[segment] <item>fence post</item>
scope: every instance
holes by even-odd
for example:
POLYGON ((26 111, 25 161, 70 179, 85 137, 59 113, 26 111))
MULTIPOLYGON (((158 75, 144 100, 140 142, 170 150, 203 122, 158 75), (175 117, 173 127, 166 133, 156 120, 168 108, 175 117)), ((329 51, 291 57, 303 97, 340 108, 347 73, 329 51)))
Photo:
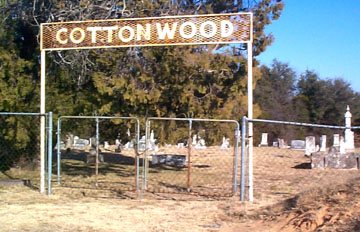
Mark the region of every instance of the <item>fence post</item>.
POLYGON ((99 118, 96 118, 96 148, 95 165, 95 169, 96 187, 98 186, 98 166, 99 150, 99 118))
POLYGON ((235 135, 235 157, 234 172, 233 189, 233 195, 235 195, 237 191, 237 185, 238 167, 238 155, 239 149, 238 149, 240 133, 239 135, 239 128, 238 124, 236 124, 235 135))
POLYGON ((192 138, 191 140, 192 132, 191 134, 192 126, 192 121, 193 120, 189 119, 189 126, 188 149, 188 160, 187 167, 188 165, 187 176, 187 191, 190 192, 190 185, 191 169, 190 171, 191 167, 191 150, 192 138))
POLYGON ((53 121, 53 113, 51 112, 49 112, 48 123, 48 195, 51 195, 51 189, 52 171, 52 139, 53 121))
POLYGON ((245 144, 246 128, 246 117, 244 116, 242 117, 241 128, 241 193, 240 200, 243 201, 244 201, 245 189, 245 154, 246 148, 245 150, 246 142, 245 144))
MULTIPOLYGON (((135 161, 136 163, 136 190, 139 190, 139 167, 140 159, 139 155, 140 153, 139 146, 136 146, 136 150, 137 149, 135 153, 136 153, 135 161)), ((136 119, 136 127, 135 132, 136 140, 136 144, 139 144, 140 128, 140 123, 138 119, 136 119)))
POLYGON ((57 180, 58 184, 61 184, 61 176, 60 178, 61 172, 61 140, 61 117, 58 118, 57 129, 57 180))

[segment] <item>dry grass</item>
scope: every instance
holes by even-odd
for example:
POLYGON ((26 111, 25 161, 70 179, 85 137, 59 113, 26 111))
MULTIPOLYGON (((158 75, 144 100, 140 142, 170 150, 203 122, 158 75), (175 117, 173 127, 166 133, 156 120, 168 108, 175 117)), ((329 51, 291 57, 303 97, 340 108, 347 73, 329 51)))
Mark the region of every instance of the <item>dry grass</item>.
MULTIPOLYGON (((78 160, 64 160, 69 166, 68 174, 63 176, 64 183, 75 183, 73 187, 63 187, 54 183, 53 196, 41 196, 38 191, 27 187, 0 187, 0 217, 1 231, 171 231, 355 231, 359 229, 360 201, 358 197, 360 190, 360 174, 358 170, 317 170, 309 169, 309 160, 302 151, 272 148, 254 148, 254 187, 255 199, 253 203, 239 201, 239 197, 219 198, 192 196, 177 194, 156 194, 145 192, 141 197, 139 192, 99 190, 94 189, 93 171, 93 166, 78 160)), ((216 186, 220 186, 220 192, 228 192, 231 187, 231 167, 233 156, 213 151, 194 151, 192 162, 196 176, 191 184, 194 189, 205 192, 217 191, 216 186)), ((149 186, 164 188, 160 183, 172 183, 164 189, 186 188, 186 181, 180 177, 185 175, 186 170, 161 169, 152 166, 149 170, 149 186)), ((134 181, 133 177, 134 167, 131 162, 124 164, 104 164, 99 181, 114 183, 118 186, 120 182, 133 185, 134 181)), ((27 175, 23 170, 11 170, 11 174, 19 177, 27 175)))

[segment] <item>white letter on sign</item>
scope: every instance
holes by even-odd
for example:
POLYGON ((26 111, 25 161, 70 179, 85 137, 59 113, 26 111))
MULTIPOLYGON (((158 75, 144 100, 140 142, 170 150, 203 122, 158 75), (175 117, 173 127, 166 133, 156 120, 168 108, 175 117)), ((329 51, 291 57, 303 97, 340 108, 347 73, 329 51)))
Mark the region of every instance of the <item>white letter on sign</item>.
POLYGON ((106 31, 108 31, 108 37, 107 42, 109 42, 109 43, 113 41, 113 31, 118 29, 118 26, 110 26, 108 27, 103 27, 102 29, 106 31))
POLYGON ((208 38, 212 37, 216 34, 217 30, 216 25, 215 23, 210 21, 205 21, 207 22, 202 23, 200 27, 200 34, 204 37, 208 38), (207 31, 211 31, 207 33, 206 26, 208 26, 208 24, 211 28, 212 29, 207 31))
POLYGON ((156 23, 157 30, 158 36, 159 34, 159 39, 164 40, 167 35, 168 39, 173 39, 174 37, 175 32, 177 25, 176 21, 175 23, 174 22, 171 29, 169 29, 169 24, 167 23, 165 23, 163 30, 160 23, 156 23))
POLYGON ((129 26, 126 26, 122 27, 119 31, 118 35, 121 41, 123 42, 127 42, 131 41, 134 37, 135 33, 133 29, 129 26), (124 30, 128 30, 130 35, 129 36, 128 38, 124 38, 123 36, 123 32, 124 30))
POLYGON ((221 37, 226 37, 230 36, 233 32, 233 25, 230 21, 226 20, 222 20, 224 21, 221 21, 221 37))
POLYGON ((84 40, 85 36, 85 31, 81 28, 77 27, 73 29, 70 34, 70 39, 73 43, 77 44, 82 42, 84 40), (76 39, 75 37, 74 39, 74 35, 76 32, 80 32, 80 38, 76 39))
POLYGON ((68 41, 68 39, 62 40, 60 36, 61 33, 65 33, 69 30, 66 28, 62 28, 57 32, 56 36, 56 40, 61 44, 66 44, 68 41))
POLYGON ((100 28, 102 27, 87 27, 87 31, 91 31, 92 37, 92 43, 96 43, 96 32, 102 29, 100 28))
POLYGON ((137 25, 137 40, 141 40, 141 36, 143 36, 146 40, 150 40, 150 34, 151 26, 150 24, 146 24, 146 31, 145 29, 142 25, 138 24, 137 25))
POLYGON ((196 25, 194 23, 190 22, 186 22, 184 23, 180 26, 180 27, 179 31, 181 36, 186 39, 192 38, 196 33, 196 25), (185 34, 185 28, 186 26, 190 26, 191 27, 191 31, 190 34, 185 34))

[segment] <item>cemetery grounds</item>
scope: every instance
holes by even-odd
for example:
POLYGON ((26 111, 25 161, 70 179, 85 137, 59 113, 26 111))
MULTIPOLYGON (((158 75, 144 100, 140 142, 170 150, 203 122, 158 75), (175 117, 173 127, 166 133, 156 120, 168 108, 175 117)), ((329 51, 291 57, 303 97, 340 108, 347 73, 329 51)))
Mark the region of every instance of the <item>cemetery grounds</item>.
MULTIPOLYGON (((84 179, 76 185, 66 187, 60 186, 53 182, 52 195, 48 196, 39 194, 36 179, 40 172, 14 168, 6 175, 16 178, 32 178, 34 185, 26 186, 0 186, 0 217, 1 231, 360 231, 360 179, 359 170, 310 169, 310 159, 304 155, 304 151, 277 148, 273 147, 255 147, 254 152, 254 202, 240 202, 239 193, 232 197, 197 196, 182 194, 172 194, 144 192, 140 197, 140 191, 120 191, 98 190, 87 187, 84 179)), ((223 177, 222 170, 229 168, 220 162, 209 163, 208 158, 205 165, 212 166, 219 166, 212 171, 211 182, 221 182, 223 177)), ((194 154, 194 162, 201 162, 203 157, 208 157, 207 149, 194 154)), ((85 162, 77 160, 66 160, 68 164, 72 162, 73 167, 85 166, 85 162)), ((67 180, 73 183, 79 176, 63 175, 64 184, 67 180)), ((166 178, 172 170, 163 170, 158 177, 166 178)), ((110 175, 107 180, 117 182, 115 175, 110 175)), ((128 165, 130 169, 125 171, 133 171, 133 165, 128 165)), ((112 169, 120 168, 113 164, 112 169)), ((178 178, 174 178, 175 185, 178 178)), ((133 179, 127 183, 133 183, 133 179)))

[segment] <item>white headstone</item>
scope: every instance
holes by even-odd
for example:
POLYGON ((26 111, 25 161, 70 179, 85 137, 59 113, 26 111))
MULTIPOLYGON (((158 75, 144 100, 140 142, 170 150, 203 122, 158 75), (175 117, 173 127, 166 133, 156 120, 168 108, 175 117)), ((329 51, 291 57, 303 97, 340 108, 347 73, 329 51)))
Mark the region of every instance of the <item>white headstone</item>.
POLYGON ((221 150, 225 150, 230 148, 230 144, 229 140, 231 139, 223 137, 223 139, 222 143, 220 147, 221 150))
POLYGON ((197 135, 193 135, 192 144, 192 145, 196 145, 197 143, 197 135))
POLYGON ((153 130, 151 130, 150 137, 150 142, 154 141, 155 139, 154 138, 154 134, 153 130))
POLYGON ((286 144, 285 143, 284 139, 282 139, 278 138, 278 147, 281 149, 287 148, 286 144))
POLYGON ((177 146, 179 148, 184 148, 184 143, 178 143, 177 146))
POLYGON ((326 135, 322 135, 320 139, 321 146, 320 147, 320 151, 322 152, 326 151, 326 135))
POLYGON ((262 136, 260 146, 268 146, 268 133, 262 133, 262 136))
POLYGON ((77 142, 77 140, 80 138, 78 136, 74 136, 73 144, 75 145, 77 142))
POLYGON ((333 146, 335 147, 339 147, 340 145, 340 135, 338 134, 334 134, 333 137, 333 146))
POLYGON ((118 139, 115 140, 115 145, 118 145, 116 146, 120 145, 120 140, 118 139))
POLYGON ((109 145, 108 141, 104 141, 104 149, 109 149, 110 146, 109 145))
POLYGON ((305 147, 306 145, 305 154, 306 156, 310 156, 312 152, 313 153, 316 152, 316 144, 315 137, 313 136, 307 136, 305 139, 305 147))
POLYGON ((291 140, 290 147, 291 149, 298 150, 305 150, 306 146, 305 145, 305 141, 303 140, 291 140))
POLYGON ((195 149, 206 149, 205 140, 203 139, 199 136, 198 137, 198 141, 196 145, 195 144, 195 149))

